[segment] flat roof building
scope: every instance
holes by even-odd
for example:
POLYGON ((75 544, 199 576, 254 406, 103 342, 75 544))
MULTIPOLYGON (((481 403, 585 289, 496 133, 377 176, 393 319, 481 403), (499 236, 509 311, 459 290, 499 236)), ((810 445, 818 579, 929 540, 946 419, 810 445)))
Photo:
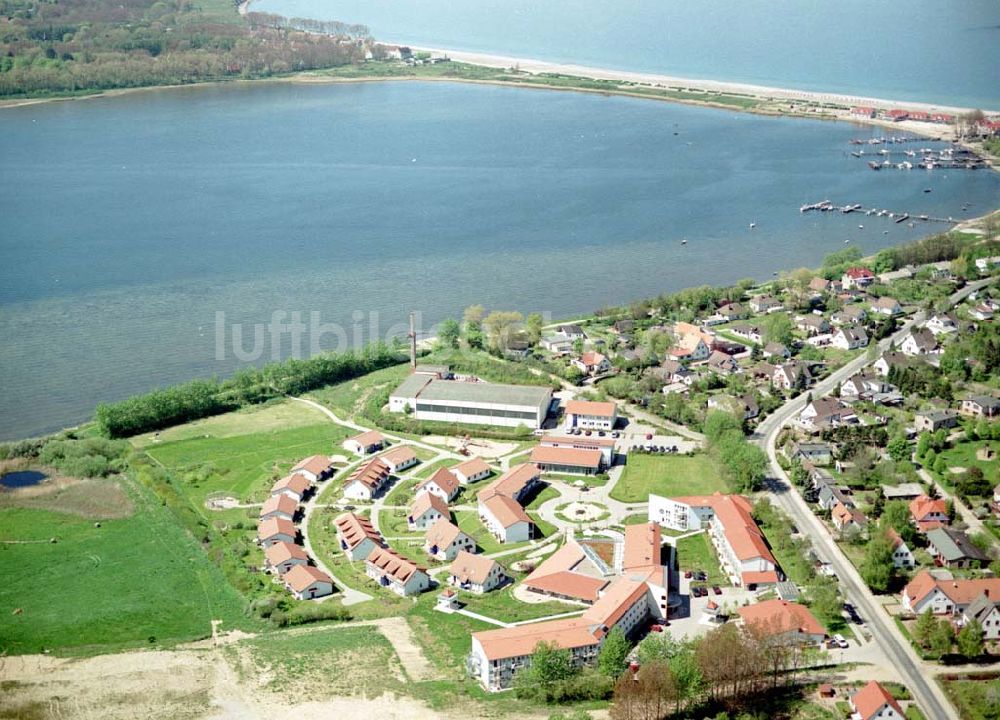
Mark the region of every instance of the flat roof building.
POLYGON ((405 412, 408 407, 417 419, 453 423, 494 425, 511 427, 524 426, 534 429, 540 428, 547 417, 552 400, 552 389, 547 387, 498 384, 480 382, 441 380, 430 375, 410 375, 389 397, 389 409, 393 412, 405 412))

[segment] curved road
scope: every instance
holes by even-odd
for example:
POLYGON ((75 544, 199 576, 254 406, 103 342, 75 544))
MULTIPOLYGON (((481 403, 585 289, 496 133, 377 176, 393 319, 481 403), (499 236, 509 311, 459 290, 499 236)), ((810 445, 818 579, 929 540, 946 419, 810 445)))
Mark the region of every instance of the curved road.
MULTIPOLYGON (((842 592, 863 614, 875 640, 911 691, 926 716, 932 720, 946 720, 959 717, 940 688, 924 671, 920 660, 905 637, 870 592, 851 562, 843 554, 829 533, 793 486, 777 461, 776 440, 781 428, 805 407, 806 395, 802 395, 786 403, 762 422, 752 437, 753 441, 762 445, 768 455, 771 473, 766 489, 773 495, 777 503, 793 520, 799 529, 811 538, 813 545, 832 565, 839 579, 842 592)), ((870 362, 863 354, 810 389, 815 398, 822 397, 870 362)), ((879 350, 886 350, 892 342, 899 343, 912 328, 924 323, 925 313, 921 310, 897 333, 879 343, 879 350)), ((966 286, 948 298, 952 306, 969 294, 993 282, 992 278, 966 286)))

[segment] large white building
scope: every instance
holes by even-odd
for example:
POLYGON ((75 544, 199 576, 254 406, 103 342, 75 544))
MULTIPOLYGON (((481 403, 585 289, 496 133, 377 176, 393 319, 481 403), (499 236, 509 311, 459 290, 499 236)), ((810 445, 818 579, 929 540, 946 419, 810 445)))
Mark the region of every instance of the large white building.
POLYGON ((408 407, 416 419, 452 423, 493 425, 512 427, 524 426, 534 429, 540 428, 548 415, 552 399, 552 390, 546 387, 497 384, 482 382, 445 380, 417 373, 410 375, 389 397, 390 412, 406 412, 408 407))
POLYGON ((617 420, 617 409, 614 402, 601 402, 581 400, 571 400, 566 403, 565 414, 567 428, 577 428, 595 430, 612 430, 617 420))
POLYGON ((685 531, 706 529, 719 557, 722 568, 735 586, 775 584, 781 579, 776 561, 767 545, 762 533, 752 518, 750 501, 742 496, 716 493, 712 495, 668 498, 651 494, 649 498, 648 519, 672 530, 685 531))

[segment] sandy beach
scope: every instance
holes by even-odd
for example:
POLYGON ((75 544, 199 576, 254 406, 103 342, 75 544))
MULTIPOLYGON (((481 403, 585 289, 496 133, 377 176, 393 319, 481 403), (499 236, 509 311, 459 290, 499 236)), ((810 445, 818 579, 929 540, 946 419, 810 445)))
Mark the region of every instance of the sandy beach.
MULTIPOLYGON (((769 99, 857 106, 889 107, 915 111, 936 112, 954 114, 969 112, 972 108, 904 101, 862 96, 799 90, 721 81, 691 79, 660 74, 615 70, 490 54, 411 46, 413 50, 427 52, 437 55, 446 55, 453 60, 466 63, 499 68, 517 67, 520 71, 534 74, 545 73, 556 73, 597 79, 636 83, 703 91, 740 94, 769 99)), ((980 108, 988 114, 1000 111, 992 109, 980 108)))

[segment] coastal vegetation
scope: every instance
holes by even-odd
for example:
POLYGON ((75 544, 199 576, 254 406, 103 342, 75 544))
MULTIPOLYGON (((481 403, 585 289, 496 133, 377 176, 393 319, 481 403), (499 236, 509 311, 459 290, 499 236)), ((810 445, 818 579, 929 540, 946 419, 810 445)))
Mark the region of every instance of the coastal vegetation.
POLYGON ((317 33, 308 21, 288 21, 283 18, 252 13, 244 20, 231 0, 204 0, 196 4, 173 0, 141 0, 123 5, 102 0, 66 0, 38 3, 27 0, 0 0, 0 97, 26 96, 31 97, 240 78, 262 78, 279 74, 362 62, 369 37, 367 27, 325 22, 317 33))

